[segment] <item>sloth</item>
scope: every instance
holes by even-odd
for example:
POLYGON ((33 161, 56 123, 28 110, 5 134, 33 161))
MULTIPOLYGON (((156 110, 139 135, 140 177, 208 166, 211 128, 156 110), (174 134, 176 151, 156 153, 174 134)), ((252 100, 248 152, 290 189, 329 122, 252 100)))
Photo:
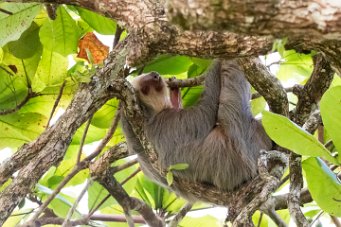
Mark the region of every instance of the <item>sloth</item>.
MULTIPOLYGON (((243 184, 257 175, 257 161, 261 149, 269 150, 272 146, 272 142, 266 134, 261 124, 252 115, 250 108, 250 86, 246 79, 242 70, 235 60, 215 60, 206 73, 204 92, 196 105, 182 109, 179 89, 170 89, 164 79, 160 77, 158 73, 152 72, 138 76, 132 82, 145 118, 144 128, 147 138, 156 150, 161 168, 166 169, 173 165, 180 163, 187 163, 189 168, 171 171, 177 178, 192 182, 211 185, 222 191, 230 192, 236 190, 243 184)), ((179 188, 170 187, 163 176, 151 166, 140 142, 137 138, 123 113, 122 115, 122 127, 127 141, 129 152, 137 155, 142 170, 149 178, 162 185, 172 189, 183 197, 191 201, 198 199, 192 194, 179 188)))

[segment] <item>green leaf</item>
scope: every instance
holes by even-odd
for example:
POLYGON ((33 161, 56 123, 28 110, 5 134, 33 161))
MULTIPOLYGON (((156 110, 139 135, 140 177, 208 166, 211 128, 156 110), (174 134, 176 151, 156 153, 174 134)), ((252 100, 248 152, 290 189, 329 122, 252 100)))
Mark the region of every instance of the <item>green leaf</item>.
POLYGON ((116 99, 111 99, 105 104, 94 114, 91 124, 92 124, 97 127, 102 128, 109 128, 114 117, 118 106, 118 100, 116 99))
POLYGON ((313 69, 312 54, 303 54, 295 52, 294 50, 289 50, 291 51, 284 51, 281 55, 284 60, 285 60, 284 63, 281 63, 278 71, 276 75, 279 79, 286 81, 290 80, 290 81, 294 80, 298 83, 300 83, 305 80, 310 76, 313 69))
POLYGON ((206 215, 204 216, 195 218, 193 217, 186 216, 179 224, 179 226, 186 227, 200 226, 205 227, 203 226, 215 227, 219 227, 223 225, 214 217, 210 215, 206 215))
POLYGON ((339 158, 341 158, 341 86, 337 86, 337 87, 330 88, 323 96, 321 100, 320 105, 321 114, 323 121, 323 123, 328 133, 332 139, 334 144, 338 150, 339 158))
MULTIPOLYGON (((100 184, 96 182, 92 182, 94 183, 89 187, 88 192, 88 209, 90 210, 96 206, 98 204, 109 194, 107 190, 100 185, 100 184)), ((111 195, 100 207, 100 209, 110 206, 117 203, 113 198, 111 195)))
POLYGON ((96 31, 104 35, 108 35, 115 34, 116 28, 116 24, 114 20, 107 18, 91 11, 84 9, 85 8, 76 7, 77 10, 82 19, 87 23, 96 31))
POLYGON ((59 6, 57 10, 57 16, 55 20, 46 20, 42 26, 39 33, 40 39, 44 47, 45 48, 53 52, 57 52, 65 56, 72 53, 76 53, 78 41, 80 37, 79 30, 76 23, 68 13, 63 6, 59 6))
POLYGON ((268 112, 263 112, 263 117, 262 122, 267 133, 270 137, 274 141, 281 146, 293 151, 298 154, 303 155, 314 157, 321 157, 335 164, 338 164, 337 160, 332 156, 327 149, 310 134, 303 130, 298 126, 285 117, 283 116, 268 112))
POLYGON ((261 97, 251 100, 251 109, 253 116, 255 116, 263 111, 264 111, 266 104, 266 102, 264 98, 262 97, 261 97))
POLYGON ((32 83, 32 87, 34 91, 39 92, 50 86, 58 86, 62 84, 66 76, 66 72, 68 65, 68 59, 57 53, 48 51, 49 50, 44 50, 43 53, 42 58, 38 66, 36 74, 33 79, 32 83))
POLYGON ((33 113, 27 113, 23 114, 17 113, 12 114, 0 116, 0 131, 3 133, 0 133, 0 149, 7 147, 11 147, 15 148, 20 146, 24 143, 29 142, 36 138, 46 128, 44 128, 47 118, 39 114, 33 113))
MULTIPOLYGON (((102 139, 106 133, 106 130, 104 129, 98 128, 92 125, 89 126, 91 127, 89 127, 85 141, 85 144, 88 144, 93 142, 98 141, 102 139)), ((84 133, 85 127, 86 124, 83 124, 77 131, 74 136, 72 140, 72 145, 80 144, 81 141, 84 133)))
POLYGON ((174 178, 173 174, 170 170, 169 172, 167 172, 166 176, 167 182, 169 186, 172 185, 174 178))
POLYGON ((153 71, 155 71, 163 75, 176 75, 187 72, 189 68, 192 64, 192 62, 189 57, 183 56, 175 56, 163 55, 154 60, 144 67, 143 73, 144 72, 145 73, 153 71))
POLYGON ((182 103, 184 107, 187 107, 192 106, 197 103, 197 102, 201 96, 202 93, 204 89, 203 86, 197 86, 199 87, 194 87, 182 89, 182 103))
POLYGON ((41 8, 41 4, 31 3, 26 4, 22 3, 18 4, 10 3, 1 3, 0 8, 8 11, 12 13, 11 15, 4 13, 0 13, 0 46, 4 46, 6 44, 11 41, 18 40, 21 35, 31 24, 36 15, 38 14, 41 8))
POLYGON ((39 28, 40 28, 36 23, 32 23, 30 27, 25 31, 17 41, 13 41, 8 43, 7 45, 10 52, 16 57, 22 59, 29 58, 36 54, 41 47, 41 45, 39 37, 39 28))
POLYGON ((309 190, 314 200, 324 211, 332 215, 336 216, 341 217, 341 186, 340 181, 337 177, 335 173, 332 172, 324 162, 317 158, 310 158, 303 161, 302 166, 305 172, 309 190))
POLYGON ((14 108, 23 101, 27 94, 28 93, 27 88, 25 77, 18 75, 13 72, 11 72, 10 68, 6 67, 7 66, 0 65, 0 82, 1 80, 0 87, 0 111, 2 111, 8 109, 12 109, 14 108))
POLYGON ((189 164, 185 163, 176 163, 178 164, 170 165, 168 168, 169 171, 174 170, 183 170, 188 168, 189 166, 189 164))
POLYGON ((17 72, 14 74, 21 77, 26 81, 26 77, 29 82, 34 78, 37 68, 42 56, 41 57, 42 51, 41 46, 37 49, 34 55, 28 58, 22 59, 15 57, 10 51, 8 47, 8 44, 4 49, 4 57, 3 64, 10 66, 10 65, 16 68, 17 72))

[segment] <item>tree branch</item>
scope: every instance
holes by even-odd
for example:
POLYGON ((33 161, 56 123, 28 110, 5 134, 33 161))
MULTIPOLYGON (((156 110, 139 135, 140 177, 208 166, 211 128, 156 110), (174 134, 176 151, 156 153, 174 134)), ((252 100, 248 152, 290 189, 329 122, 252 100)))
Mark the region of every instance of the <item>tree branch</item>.
POLYGON ((148 225, 153 226, 164 226, 163 220, 158 217, 153 211, 153 210, 140 200, 130 197, 123 188, 121 184, 117 182, 115 178, 113 177, 109 167, 111 162, 115 161, 115 155, 120 152, 122 146, 117 146, 116 150, 112 150, 104 155, 90 166, 91 175, 101 184, 103 185, 122 207, 125 212, 129 214, 130 210, 134 210, 140 213, 143 217, 148 225))
POLYGON ((119 92, 125 88, 122 81, 124 70, 126 52, 126 41, 117 46, 106 62, 105 66, 96 72, 89 84, 83 84, 76 93, 71 103, 55 125, 49 128, 36 140, 21 147, 10 159, 0 166, 0 183, 4 182, 10 177, 12 173, 24 166, 20 171, 18 175, 6 189, 0 193, 0 204, 3 204, 0 208, 0 226, 4 222, 18 204, 33 188, 42 175, 53 165, 57 164, 61 161, 75 131, 99 109, 106 101, 115 96, 120 96, 119 92))
POLYGON ((259 35, 273 35, 277 37, 300 36, 320 36, 328 33, 340 37, 341 27, 341 11, 340 4, 335 2, 314 0, 304 1, 247 1, 225 0, 218 1, 210 0, 198 0, 194 2, 190 2, 185 0, 170 0, 167 5, 168 19, 186 29, 199 30, 226 30, 241 33, 245 33, 259 35))
POLYGON ((242 58, 238 60, 243 68, 246 76, 251 85, 256 89, 258 93, 264 97, 267 102, 269 106, 271 111, 286 116, 288 115, 289 107, 288 99, 287 98, 287 94, 285 90, 278 79, 272 75, 270 73, 266 67, 257 59, 242 58))

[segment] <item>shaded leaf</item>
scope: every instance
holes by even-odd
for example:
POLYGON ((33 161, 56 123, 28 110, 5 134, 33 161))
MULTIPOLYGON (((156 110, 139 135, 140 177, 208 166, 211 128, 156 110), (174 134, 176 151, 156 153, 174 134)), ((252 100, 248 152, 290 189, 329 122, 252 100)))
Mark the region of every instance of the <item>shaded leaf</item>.
POLYGON ((25 31, 17 41, 13 41, 8 43, 8 48, 11 53, 16 57, 22 59, 29 58, 36 54, 41 47, 40 39, 39 38, 39 28, 40 28, 36 23, 32 23, 30 27, 25 31))

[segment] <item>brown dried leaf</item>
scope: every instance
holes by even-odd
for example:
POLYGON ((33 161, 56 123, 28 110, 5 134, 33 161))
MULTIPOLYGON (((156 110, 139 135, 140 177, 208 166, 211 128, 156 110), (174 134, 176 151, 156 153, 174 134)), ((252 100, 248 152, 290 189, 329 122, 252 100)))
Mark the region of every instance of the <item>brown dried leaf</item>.
POLYGON ((109 52, 109 47, 105 45, 98 39, 94 33, 90 32, 85 35, 80 41, 78 46, 79 48, 79 52, 77 56, 77 57, 85 59, 89 61, 89 57, 87 53, 91 53, 91 55, 93 59, 93 63, 98 64, 102 63, 103 61, 107 56, 109 52))

